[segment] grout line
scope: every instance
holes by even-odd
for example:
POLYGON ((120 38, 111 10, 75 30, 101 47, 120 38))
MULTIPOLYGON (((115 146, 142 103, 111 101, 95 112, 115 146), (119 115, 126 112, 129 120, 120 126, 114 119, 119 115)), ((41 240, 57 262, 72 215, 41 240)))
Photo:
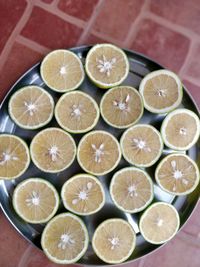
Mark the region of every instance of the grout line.
POLYGON ((200 80, 187 75, 186 73, 182 78, 182 80, 187 80, 193 84, 199 87, 200 83, 200 80))
POLYGON ((16 26, 12 32, 5 45, 0 56, 0 72, 7 59, 14 43, 16 38, 20 33, 24 26, 28 20, 32 11, 33 6, 31 3, 27 2, 27 6, 23 14, 18 22, 16 26))
POLYGON ((85 29, 79 39, 77 43, 79 45, 85 42, 86 39, 96 19, 99 14, 100 10, 101 10, 104 3, 104 0, 99 0, 99 1, 94 10, 89 21, 86 26, 85 29))
POLYGON ((149 2, 150 1, 146 0, 143 5, 141 9, 139 14, 133 23, 132 22, 131 28, 124 42, 124 46, 127 47, 129 47, 132 43, 136 36, 139 30, 139 27, 138 27, 143 19, 145 14, 145 11, 148 10, 149 6, 149 2))
POLYGON ((57 6, 53 5, 49 5, 42 2, 38 2, 34 1, 36 7, 37 6, 48 12, 53 14, 67 22, 71 24, 73 24, 81 28, 84 28, 86 26, 86 22, 75 17, 69 15, 58 9, 57 6))
POLYGON ((50 5, 56 8, 60 0, 54 0, 50 5))
POLYGON ((21 35, 18 35, 16 39, 17 42, 30 48, 35 51, 43 54, 48 54, 46 53, 50 52, 50 49, 37 43, 37 42, 31 40, 21 35))

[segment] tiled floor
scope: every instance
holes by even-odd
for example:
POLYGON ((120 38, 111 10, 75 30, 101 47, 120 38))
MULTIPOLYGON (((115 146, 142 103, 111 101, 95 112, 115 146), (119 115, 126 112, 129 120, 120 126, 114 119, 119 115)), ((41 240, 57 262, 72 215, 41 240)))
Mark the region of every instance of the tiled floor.
MULTIPOLYGON (((70 47, 85 44, 92 44, 100 42, 111 42, 125 48, 133 49, 145 54, 178 73, 200 107, 200 0, 139 0, 21 0, 0 0, 0 98, 2 98, 10 87, 21 74, 39 60, 51 49, 70 47)), ((133 267, 200 267, 200 203, 194 214, 182 231, 168 244, 159 251, 128 266, 133 267)), ((2 213, 0 213, 0 267, 55 267, 56 265, 49 262, 44 255, 29 244, 11 226, 2 213)))

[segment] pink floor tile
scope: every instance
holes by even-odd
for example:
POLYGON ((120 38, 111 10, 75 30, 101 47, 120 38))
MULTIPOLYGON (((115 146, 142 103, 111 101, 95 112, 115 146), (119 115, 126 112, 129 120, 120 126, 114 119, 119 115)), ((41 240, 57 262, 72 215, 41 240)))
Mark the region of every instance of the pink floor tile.
POLYGON ((183 84, 184 83, 186 87, 189 91, 193 97, 198 106, 200 107, 200 86, 195 85, 190 82, 186 80, 183 80, 183 84))
POLYGON ((5 63, 1 72, 0 87, 1 87, 0 96, 0 100, 4 96, 7 91, 16 81, 26 70, 42 59, 42 54, 41 54, 30 49, 18 43, 15 43, 10 53, 6 62, 5 63))
POLYGON ((14 29, 18 21, 21 17, 27 5, 25 0, 21 0, 15 1, 15 3, 12 2, 14 1, 10 1, 2 0, 4 1, 0 1, 0 26, 1 24, 0 31, 0 54, 2 50, 8 39, 10 35, 14 29))
POLYGON ((131 48, 135 50, 143 53, 156 60, 161 64, 162 64, 166 67, 176 71, 180 69, 184 61, 188 51, 190 40, 183 35, 162 26, 148 19, 146 19, 141 22, 139 30, 137 35, 133 41, 131 48))
POLYGON ((60 0, 58 6, 58 8, 67 14, 78 18, 83 20, 88 21, 90 18, 95 7, 98 2, 98 0, 60 0))
POLYGON ((189 60, 186 70, 186 73, 187 75, 200 80, 200 62, 199 58, 200 52, 200 44, 198 44, 194 49, 190 58, 190 62, 189 60))
POLYGON ((140 11, 144 1, 142 0, 139 1, 135 0, 110 0, 108 1, 104 1, 104 4, 95 22, 93 29, 99 32, 109 35, 109 36, 118 40, 124 40, 126 37, 128 33, 131 26, 137 17, 140 11))
POLYGON ((185 27, 191 29, 191 30, 200 34, 199 20, 200 14, 200 3, 198 0, 199 9, 192 3, 195 1, 181 0, 175 0, 177 1, 172 0, 164 1, 160 0, 154 1, 156 0, 151 0, 151 5, 150 7, 151 11, 162 17, 163 17, 172 22, 177 23, 177 24, 185 27))
POLYGON ((85 45, 102 43, 106 43, 106 41, 92 34, 88 35, 84 42, 85 45))
POLYGON ((45 46, 53 49, 60 48, 65 48, 75 46, 77 41, 79 38, 82 31, 83 30, 70 23, 65 21, 57 16, 46 11, 38 7, 35 7, 28 22, 22 31, 22 35, 36 42, 45 46))
POLYGON ((50 4, 54 1, 52 0, 42 0, 42 2, 49 4, 50 4))

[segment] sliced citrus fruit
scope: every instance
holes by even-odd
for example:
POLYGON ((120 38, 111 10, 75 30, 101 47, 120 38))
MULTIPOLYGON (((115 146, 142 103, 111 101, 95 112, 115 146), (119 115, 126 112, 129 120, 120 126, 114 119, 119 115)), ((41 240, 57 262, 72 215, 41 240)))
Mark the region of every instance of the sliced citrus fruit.
POLYGON ((36 223, 44 223, 50 220, 55 214, 58 208, 59 204, 59 197, 57 192, 53 185, 45 180, 40 178, 30 178, 25 180, 18 184, 14 191, 13 196, 13 205, 15 210, 19 216, 27 222, 35 224, 36 223))
POLYGON ((14 135, 5 134, 1 134, 0 137, 0 179, 12 179, 20 177, 27 169, 30 163, 30 159, 29 150, 25 142, 20 138, 14 135))
POLYGON ((174 236, 177 232, 179 228, 180 224, 180 220, 179 215, 177 211, 173 205, 166 203, 162 202, 159 202, 152 204, 147 210, 146 209, 142 215, 139 223, 140 231, 143 236, 149 243, 156 244, 161 244, 166 242, 173 238, 174 236))
POLYGON ((193 112, 187 109, 178 109, 169 113, 164 120, 162 124, 161 131, 161 132, 165 145, 175 150, 187 150, 193 146, 197 141, 199 137, 200 133, 200 121, 197 115, 193 112))
POLYGON ((31 143, 30 148, 31 157, 34 164, 42 171, 47 172, 53 173, 61 171, 69 167, 73 162, 75 158, 76 152, 76 146, 74 140, 71 135, 64 131, 58 128, 52 128, 48 128, 39 132, 39 133, 35 135, 31 143))
POLYGON ((74 213, 81 215, 89 215, 98 212, 103 206, 105 202, 105 195, 104 190, 102 185, 99 181, 98 179, 91 175, 82 173, 84 174, 79 174, 72 177, 64 183, 64 184, 61 191, 61 195, 63 203, 66 209, 74 213))
POLYGON ((126 55, 123 50, 113 45, 109 44, 97 44, 91 48, 87 55, 85 64, 86 72, 89 77, 98 87, 103 88, 109 88, 121 84, 126 78, 129 72, 129 64, 128 59, 126 55))
POLYGON ((138 122, 141 117, 143 113, 143 108, 142 99, 140 95, 136 89, 132 87, 128 86, 119 86, 111 89, 107 92, 103 96, 100 104, 101 114, 104 120, 110 125, 117 128, 127 128, 134 124, 138 122))
POLYGON ((131 164, 141 167, 147 167, 151 166, 158 160, 161 155, 163 148, 163 143, 160 134, 157 129, 152 126, 143 124, 140 124, 133 126, 125 131, 121 138, 120 144, 121 142, 122 153, 125 159, 131 164))
POLYGON ((68 50, 60 49, 59 50, 55 50, 49 53, 43 60, 41 64, 40 70, 41 76, 44 81, 47 85, 50 88, 55 91, 60 92, 66 92, 78 88, 83 81, 84 77, 84 73, 83 66, 80 59, 79 58, 76 54, 68 50))
POLYGON ((53 117, 54 101, 51 95, 46 91, 40 87, 36 86, 26 86, 15 92, 12 96, 9 102, 9 113, 11 117, 16 124, 22 128, 29 129, 36 129, 41 127, 47 124, 53 117))
POLYGON ((174 109, 179 106, 182 100, 182 84, 178 76, 174 73, 168 70, 163 69, 161 70, 153 71, 145 76, 140 83, 139 90, 143 98, 144 107, 151 112, 156 113, 165 113, 170 111, 174 109))
POLYGON ((52 261, 56 263, 63 264, 68 264, 76 262, 84 255, 87 249, 89 240, 87 230, 85 225, 80 218, 70 213, 63 213, 56 216, 50 221, 49 221, 44 230, 42 234, 41 243, 44 252, 48 258, 52 261))
POLYGON ((133 213, 139 212, 144 209, 149 205, 153 198, 153 183, 149 175, 144 171, 140 169, 133 167, 128 167, 120 170, 115 173, 111 181, 110 188, 110 193, 113 201, 118 208, 126 212, 133 213))
POLYGON ((124 262, 131 255, 135 248, 136 240, 136 235, 131 225, 126 221, 122 219, 115 218, 113 219, 109 219, 100 224, 96 229, 93 236, 92 243, 93 248, 98 257, 102 260, 107 263, 113 264, 120 263, 124 262))
POLYGON ((99 109, 97 104, 94 99, 87 94, 80 91, 73 91, 75 92, 70 92, 63 95, 59 100, 56 105, 55 112, 55 116, 58 123, 61 127, 67 131, 74 133, 81 133, 86 132, 92 129, 97 124, 99 117, 99 109))
POLYGON ((78 147, 77 157, 79 164, 83 170, 89 173, 96 175, 103 175, 110 172, 116 167, 119 162, 121 158, 121 153, 119 144, 115 137, 109 133, 104 131, 93 131, 86 134, 81 140, 78 147))
POLYGON ((162 189, 172 194, 177 195, 183 195, 188 194, 195 190, 199 182, 200 177, 199 170, 197 165, 189 156, 182 154, 171 154, 167 156, 158 164, 158 165, 156 169, 155 176, 157 182, 162 189))

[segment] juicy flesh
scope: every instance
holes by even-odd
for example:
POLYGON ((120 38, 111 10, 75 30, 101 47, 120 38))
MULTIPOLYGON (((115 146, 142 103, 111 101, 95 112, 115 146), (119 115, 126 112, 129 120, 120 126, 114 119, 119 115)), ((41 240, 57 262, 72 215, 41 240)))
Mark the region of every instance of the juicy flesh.
POLYGON ((44 80, 46 81, 49 86, 55 88, 60 91, 65 91, 75 87, 79 84, 83 77, 83 71, 77 58, 73 55, 63 51, 57 51, 59 52, 50 54, 42 64, 42 71, 44 80))
POLYGON ((102 204, 103 200, 103 194, 99 184, 96 183, 92 178, 85 176, 81 176, 76 178, 72 181, 73 182, 68 183, 64 191, 64 200, 67 204, 68 208, 69 207, 75 212, 85 213, 92 212, 98 209, 101 204, 102 204))
POLYGON ((63 132, 59 131, 55 129, 53 130, 41 132, 35 137, 34 142, 32 146, 32 154, 34 155, 34 159, 36 160, 38 165, 43 169, 52 171, 53 170, 58 170, 62 169, 70 163, 74 157, 75 151, 75 147, 70 138, 63 132))
POLYGON ((149 180, 148 179, 143 172, 135 170, 126 170, 122 172, 119 172, 115 178, 113 186, 111 190, 114 198, 118 205, 122 207, 123 209, 130 210, 133 212, 145 206, 147 202, 149 202, 152 196, 152 187, 149 180))
POLYGON ((141 114, 142 110, 142 105, 141 100, 137 93, 136 93, 132 90, 130 88, 123 86, 125 87, 119 87, 111 91, 106 95, 102 104, 102 111, 105 118, 112 124, 118 126, 127 126, 136 122, 141 114), (115 114, 115 116, 112 115, 115 114))
POLYGON ((11 178, 16 176, 20 174, 25 168, 28 160, 28 156, 27 152, 23 143, 22 143, 17 139, 11 136, 0 136, 0 176, 4 178, 11 178))
POLYGON ((159 204, 150 208, 146 214, 146 215, 142 220, 141 227, 144 233, 146 238, 155 242, 164 242, 172 237, 176 232, 178 224, 178 219, 174 210, 168 206, 163 204, 159 204))
POLYGON ((144 126, 142 127, 137 127, 129 130, 125 136, 125 137, 122 143, 124 154, 129 161, 133 164, 139 165, 142 164, 147 165, 149 164, 157 158, 160 152, 161 148, 161 142, 157 133, 154 132, 151 128, 144 126))
POLYGON ((57 115, 59 120, 61 124, 72 131, 83 130, 87 129, 93 125, 95 121, 97 116, 98 116, 96 108, 92 100, 89 98, 77 92, 75 93, 70 93, 65 96, 60 103, 60 104, 57 108, 57 115))
POLYGON ((127 64, 122 53, 115 49, 110 47, 101 47, 103 48, 98 48, 91 54, 90 55, 90 59, 88 65, 88 69, 91 74, 95 79, 95 80, 100 81, 107 84, 111 84, 117 82, 119 82, 126 73, 127 68, 127 64))
POLYGON ((53 105, 49 96, 36 87, 32 86, 30 86, 18 93, 12 98, 10 106, 12 115, 21 125, 28 126, 35 126, 41 124, 45 122, 49 119, 52 114, 53 110, 53 105))
POLYGON ((177 84, 174 78, 168 75, 164 74, 160 74, 160 75, 154 77, 150 79, 146 82, 143 94, 145 99, 145 102, 150 106, 156 109, 163 109, 171 106, 178 100, 179 94, 179 89, 177 84))
POLYGON ((176 193, 183 193, 189 190, 195 185, 198 178, 197 176, 197 172, 195 167, 194 164, 185 157, 181 155, 177 156, 172 156, 165 161, 163 163, 160 168, 158 172, 158 178, 160 183, 163 187, 171 192, 176 193))

